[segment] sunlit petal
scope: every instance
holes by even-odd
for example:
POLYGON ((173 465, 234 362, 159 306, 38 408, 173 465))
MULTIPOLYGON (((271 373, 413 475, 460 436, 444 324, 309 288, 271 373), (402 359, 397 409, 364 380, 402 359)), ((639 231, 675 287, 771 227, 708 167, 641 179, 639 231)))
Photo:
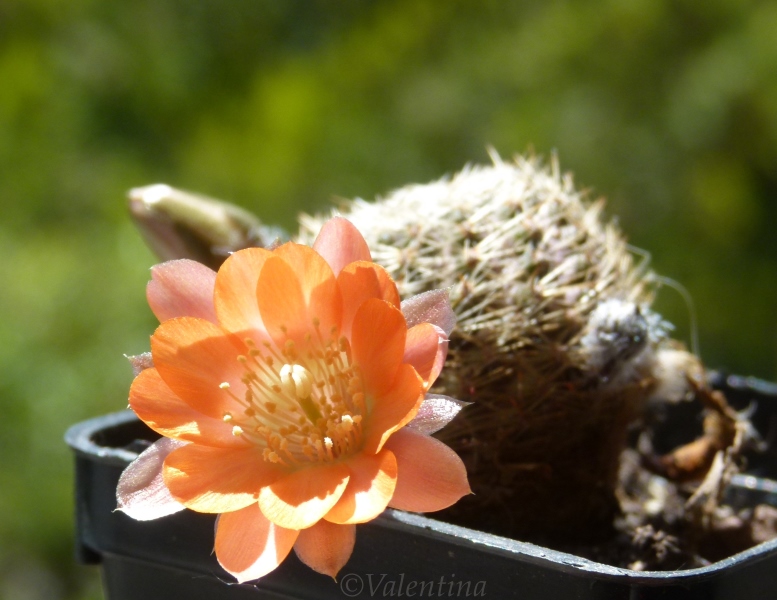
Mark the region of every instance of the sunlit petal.
POLYGON ((465 468, 459 456, 447 446, 436 439, 408 429, 404 429, 394 434, 386 443, 386 447, 395 454, 398 466, 398 478, 393 498, 388 505, 394 508, 417 512, 432 512, 449 507, 465 495, 471 493, 465 468))
POLYGON ((278 347, 283 348, 287 339, 294 340, 297 344, 301 343, 306 333, 312 330, 313 325, 308 315, 307 304, 300 282, 295 272, 286 261, 276 256, 273 256, 266 261, 259 278, 256 291, 257 303, 268 333, 278 347))
POLYGON ((448 345, 448 339, 446 335, 439 327, 426 323, 421 323, 408 330, 403 361, 413 366, 424 382, 424 386, 427 391, 437 378, 441 370, 447 355, 448 345))
POLYGON ((338 284, 330 266, 319 254, 309 247, 297 244, 287 243, 277 248, 273 253, 283 259, 296 275, 300 285, 307 311, 298 315, 296 319, 303 323, 306 333, 312 330, 311 323, 316 319, 322 332, 329 332, 333 327, 340 328, 342 309, 342 300, 338 284))
POLYGON ((408 423, 415 417, 421 405, 424 394, 422 381, 411 365, 402 364, 399 369, 392 388, 375 405, 369 420, 364 445, 364 452, 378 452, 383 446, 389 436, 408 423))
POLYGON ((223 514, 218 519, 215 537, 215 552, 220 565, 237 579, 240 583, 257 579, 272 571, 287 557, 300 532, 277 526, 264 517, 257 504, 254 503, 240 510, 223 514))
POLYGON ((151 368, 142 372, 135 378, 130 389, 129 400, 130 408, 150 427, 162 435, 179 440, 195 442, 209 446, 226 447, 244 447, 248 442, 232 434, 232 427, 220 419, 209 417, 192 408, 173 393, 160 377, 156 369, 151 368))
POLYGON ((309 528, 301 531, 294 546, 295 552, 300 560, 312 569, 320 573, 334 578, 347 562, 352 553, 355 542, 355 525, 339 525, 323 520, 309 528))
POLYGON ((198 512, 213 513, 229 512, 241 509, 256 501, 260 490, 273 482, 284 474, 280 469, 263 460, 260 452, 256 448, 234 449, 215 448, 192 444, 188 444, 167 455, 164 467, 164 480, 173 497, 189 508, 198 512))
POLYGON ((373 519, 385 509, 394 492, 397 478, 397 465, 395 457, 390 451, 383 449, 377 455, 361 454, 356 455, 347 461, 347 465, 350 471, 350 478, 347 488, 338 502, 326 515, 325 519, 334 523, 343 524, 362 523, 373 519))
POLYGON ((243 410, 221 383, 228 383, 232 392, 242 395, 245 386, 241 380, 243 369, 237 357, 248 352, 236 339, 225 335, 219 327, 205 320, 188 317, 183 317, 166 321, 159 326, 150 340, 155 367, 162 379, 179 398, 197 411, 214 418, 222 418, 226 412, 243 410))
POLYGON ((273 254, 269 251, 261 248, 249 248, 234 253, 228 257, 219 270, 215 283, 214 302, 219 324, 226 330, 238 334, 242 337, 253 332, 264 332, 264 327, 256 301, 256 288, 260 272, 266 260, 273 254))
POLYGON ((259 498, 259 505, 266 517, 278 525, 292 529, 303 529, 311 526, 321 519, 337 502, 342 495, 348 483, 349 471, 341 462, 298 471, 284 477, 262 489, 259 498))
POLYGON ((350 336, 352 323, 358 309, 368 299, 375 298, 384 300, 396 307, 400 306, 399 296, 396 285, 387 272, 381 267, 370 262, 361 261, 348 264, 340 273, 338 277, 338 283, 343 297, 342 335, 350 336))
POLYGON ((407 329, 404 318, 399 310, 382 300, 371 299, 364 302, 357 311, 353 323, 351 341, 354 358, 361 370, 367 394, 379 396, 388 392, 392 385, 404 353, 407 329))

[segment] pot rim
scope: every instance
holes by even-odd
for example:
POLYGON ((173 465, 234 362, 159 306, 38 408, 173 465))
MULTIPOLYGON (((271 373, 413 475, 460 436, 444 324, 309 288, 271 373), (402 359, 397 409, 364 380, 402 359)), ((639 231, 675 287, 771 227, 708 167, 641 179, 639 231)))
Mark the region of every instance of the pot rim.
MULTIPOLYGON (((706 566, 679 571, 634 571, 597 562, 568 553, 439 521, 422 515, 392 509, 388 509, 372 522, 375 526, 408 531, 414 530, 428 537, 461 546, 478 547, 487 553, 518 558, 528 563, 541 565, 563 573, 595 575, 600 579, 617 581, 630 584, 661 585, 671 581, 678 584, 697 582, 719 575, 724 570, 735 569, 777 555, 777 538, 768 541, 706 566)), ((104 447, 95 441, 96 434, 107 429, 115 429, 131 423, 140 421, 130 409, 93 418, 70 426, 65 435, 65 440, 77 456, 102 464, 122 467, 127 465, 138 455, 134 452, 123 448, 104 447)), ((732 487, 777 496, 777 483, 746 474, 736 476, 732 481, 732 487)))

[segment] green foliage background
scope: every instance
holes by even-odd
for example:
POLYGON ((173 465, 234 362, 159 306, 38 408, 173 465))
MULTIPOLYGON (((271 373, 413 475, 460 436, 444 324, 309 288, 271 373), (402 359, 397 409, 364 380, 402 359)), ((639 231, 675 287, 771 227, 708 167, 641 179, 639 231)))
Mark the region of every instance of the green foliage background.
MULTIPOLYGON (((611 0, 440 1, 426 0, 273 0, 100 2, 96 0, 7 0, 0 5, 0 403, 0 597, 11 599, 100 598, 95 570, 75 566, 72 557, 71 457, 61 438, 69 423, 124 407, 131 374, 122 354, 143 352, 155 323, 144 302, 144 287, 153 258, 128 220, 124 198, 128 188, 160 181, 235 201, 271 222, 293 228, 296 213, 324 208, 336 196, 369 198, 403 184, 431 180, 486 158, 488 144, 506 156, 532 148, 543 156, 557 150, 563 169, 573 171, 579 184, 609 198, 609 208, 635 245, 650 251, 655 270, 684 283, 695 301, 703 357, 710 366, 772 379, 776 377, 777 248, 777 3, 765 1, 611 0)), ((687 339, 689 315, 676 293, 665 288, 657 305, 687 339)))

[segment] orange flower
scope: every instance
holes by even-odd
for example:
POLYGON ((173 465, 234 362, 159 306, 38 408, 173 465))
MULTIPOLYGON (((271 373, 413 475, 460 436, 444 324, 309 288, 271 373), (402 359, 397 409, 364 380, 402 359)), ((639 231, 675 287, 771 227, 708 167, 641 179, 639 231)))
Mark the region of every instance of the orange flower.
POLYGON ((254 248, 232 253, 217 273, 191 260, 172 261, 155 267, 148 289, 149 304, 162 323, 151 338, 152 367, 141 370, 131 386, 129 403, 138 416, 164 437, 138 457, 123 473, 117 492, 119 508, 136 519, 153 519, 185 508, 218 515, 214 548, 220 564, 240 581, 254 580, 275 569, 292 548, 314 570, 334 577, 349 558, 354 545, 355 525, 374 519, 388 506, 423 513, 448 507, 470 491, 463 463, 452 450, 427 434, 449 421, 462 405, 453 399, 425 394, 440 372, 447 350, 447 339, 454 322, 446 293, 431 292, 401 304, 395 284, 384 270, 372 262, 364 239, 347 220, 336 218, 326 223, 312 248, 288 242, 272 251, 254 248))

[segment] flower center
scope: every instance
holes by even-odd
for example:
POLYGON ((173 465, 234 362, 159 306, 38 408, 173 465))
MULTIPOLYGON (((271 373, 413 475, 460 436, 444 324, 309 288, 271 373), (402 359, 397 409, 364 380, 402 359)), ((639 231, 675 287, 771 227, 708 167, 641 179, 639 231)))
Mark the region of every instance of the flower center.
POLYGON ((362 436, 361 420, 366 411, 361 374, 352 360, 349 341, 333 328, 327 341, 321 337, 318 321, 314 319, 315 337, 307 333, 302 350, 292 339, 287 339, 281 351, 267 341, 260 350, 251 338, 245 340, 249 353, 237 357, 244 370, 242 381, 246 388, 242 398, 233 392, 226 381, 219 386, 243 407, 240 413, 229 412, 224 415, 224 421, 232 425, 233 434, 244 438, 262 448, 264 460, 288 466, 296 466, 311 462, 332 462, 359 449, 362 436))

